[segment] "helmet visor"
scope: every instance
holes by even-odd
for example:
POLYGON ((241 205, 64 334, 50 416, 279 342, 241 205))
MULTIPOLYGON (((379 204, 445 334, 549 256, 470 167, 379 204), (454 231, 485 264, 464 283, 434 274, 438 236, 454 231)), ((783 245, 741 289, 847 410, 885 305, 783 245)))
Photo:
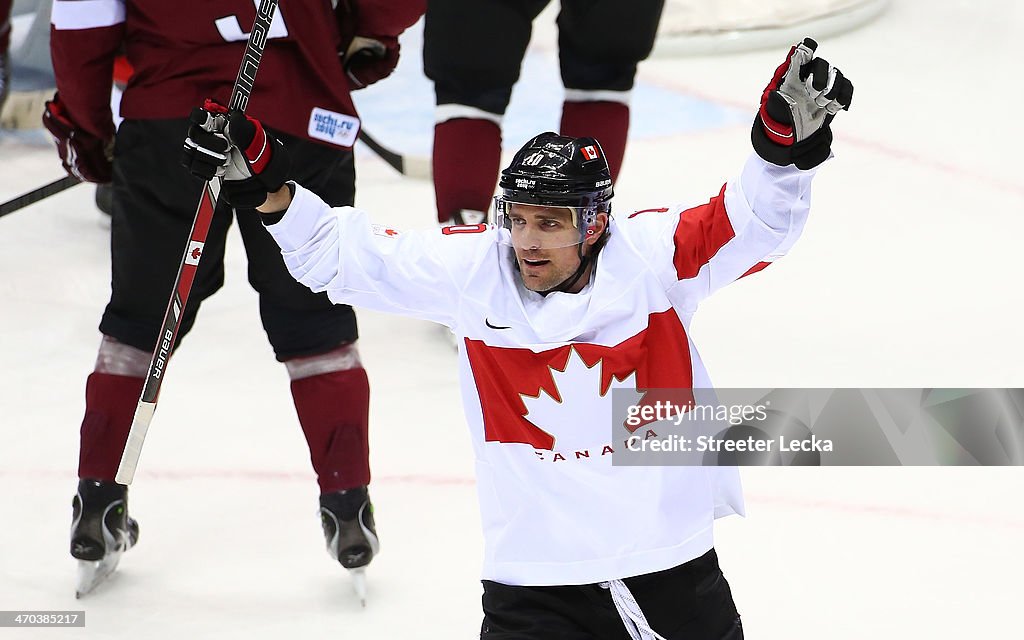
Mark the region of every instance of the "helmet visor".
POLYGON ((568 206, 552 206, 513 202, 501 196, 495 196, 495 222, 499 230, 499 241, 519 251, 542 251, 580 245, 588 233, 593 233, 596 215, 593 209, 568 206))

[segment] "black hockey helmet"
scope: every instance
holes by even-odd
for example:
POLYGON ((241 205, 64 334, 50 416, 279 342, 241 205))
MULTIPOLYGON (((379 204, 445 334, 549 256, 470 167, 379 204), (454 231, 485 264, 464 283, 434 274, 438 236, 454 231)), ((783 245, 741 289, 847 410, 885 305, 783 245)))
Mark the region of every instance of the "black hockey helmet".
POLYGON ((611 173, 603 151, 597 140, 590 137, 574 138, 547 132, 534 137, 516 153, 510 165, 501 172, 499 184, 503 199, 508 202, 541 205, 592 208, 608 212, 613 194, 611 173))
POLYGON ((530 139, 514 156, 510 165, 501 172, 499 182, 500 194, 495 197, 495 210, 499 241, 515 247, 513 205, 567 208, 570 212, 577 234, 566 234, 557 229, 552 233, 523 231, 520 239, 528 244, 527 249, 554 249, 576 245, 580 261, 574 273, 560 283, 540 294, 570 290, 585 273, 608 238, 607 224, 588 253, 585 249, 586 239, 597 234, 597 213, 606 213, 610 218, 613 193, 611 173, 603 150, 597 140, 591 137, 574 138, 547 132, 530 139))

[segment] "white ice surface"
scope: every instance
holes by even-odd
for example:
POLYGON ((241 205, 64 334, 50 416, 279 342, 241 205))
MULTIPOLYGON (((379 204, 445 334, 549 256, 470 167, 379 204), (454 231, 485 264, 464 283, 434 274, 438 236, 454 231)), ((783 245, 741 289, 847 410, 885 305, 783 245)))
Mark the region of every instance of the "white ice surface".
MULTIPOLYGON (((125 556, 114 580, 84 601, 73 600, 74 563, 66 552, 85 382, 100 338, 96 326, 109 292, 108 235, 92 205, 92 186, 80 186, 0 220, 0 610, 86 610, 85 630, 0 630, 0 638, 471 638, 478 632, 480 537, 470 451, 457 393, 454 355, 436 326, 361 311, 361 348, 372 386, 372 491, 383 550, 368 572, 369 604, 360 611, 346 575, 322 550, 314 481, 282 367, 274 361, 259 323, 255 296, 246 283, 244 253, 235 230, 229 240, 226 287, 207 302, 171 366, 131 494, 131 512, 141 523, 140 545, 125 556)), ((894 0, 892 10, 863 30, 822 42, 820 52, 855 80, 854 109, 836 119, 836 157, 816 179, 812 217, 802 240, 785 261, 716 295, 698 312, 692 333, 719 386, 1024 387, 1024 288, 1020 284, 1024 207, 1021 118, 1024 9, 1017 1, 894 0)), ((744 469, 749 517, 719 521, 717 546, 750 638, 979 638, 1016 636, 1023 588, 1024 474, 1020 468, 862 468, 858 469, 744 469)), ((634 134, 617 191, 617 211, 706 198, 737 170, 749 147, 748 119, 783 51, 644 63, 634 103, 634 134)), ((414 89, 388 96, 386 84, 360 99, 367 128, 389 144, 422 153, 429 147, 432 96, 417 74, 417 56, 410 45, 398 79, 414 89)), ((358 203, 392 226, 431 226, 434 198, 429 184, 402 179, 360 146, 358 203)), ((550 30, 542 28, 507 120, 510 146, 535 129, 556 126, 559 101, 550 30)), ((0 201, 61 176, 55 155, 41 132, 0 135, 0 201)))

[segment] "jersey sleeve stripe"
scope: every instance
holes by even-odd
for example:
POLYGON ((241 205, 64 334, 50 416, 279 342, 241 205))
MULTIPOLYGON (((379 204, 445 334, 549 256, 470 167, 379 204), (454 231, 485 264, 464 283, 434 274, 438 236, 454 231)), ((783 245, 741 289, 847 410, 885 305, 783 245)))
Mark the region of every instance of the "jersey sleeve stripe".
POLYGON ((627 219, 631 219, 641 214, 646 213, 652 212, 657 213, 664 213, 670 210, 668 207, 662 207, 658 208, 653 208, 640 210, 633 213, 629 215, 627 219))
POLYGON ((51 22, 56 29, 63 30, 75 30, 114 26, 125 22, 125 5, 123 0, 55 0, 52 7, 51 22))
POLYGON ((725 186, 719 194, 707 203, 681 212, 674 236, 674 252, 673 261, 678 281, 695 277, 703 266, 708 263, 723 246, 736 236, 725 207, 725 186))
POLYGON ((769 261, 761 261, 756 264, 750 268, 739 277, 742 278, 759 272, 767 267, 772 263, 769 261))

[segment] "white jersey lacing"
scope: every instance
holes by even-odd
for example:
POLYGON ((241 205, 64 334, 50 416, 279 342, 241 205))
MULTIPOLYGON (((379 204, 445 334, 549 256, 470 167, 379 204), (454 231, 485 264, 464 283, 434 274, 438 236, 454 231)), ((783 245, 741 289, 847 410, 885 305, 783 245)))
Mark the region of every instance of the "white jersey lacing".
POLYGON ((622 620, 624 625, 632 640, 665 640, 665 638, 653 630, 648 623, 644 614, 630 591, 622 580, 617 579, 607 582, 601 583, 600 587, 609 589, 613 603, 622 620))

